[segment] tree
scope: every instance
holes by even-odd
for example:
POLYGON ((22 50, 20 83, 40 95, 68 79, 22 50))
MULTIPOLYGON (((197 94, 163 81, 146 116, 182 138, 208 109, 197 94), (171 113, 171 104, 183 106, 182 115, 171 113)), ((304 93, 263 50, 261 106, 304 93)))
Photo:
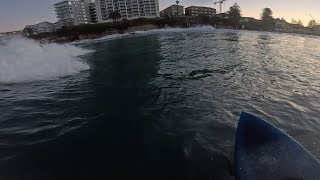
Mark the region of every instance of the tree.
POLYGON ((297 21, 293 18, 292 17, 291 23, 293 24, 297 24, 299 22, 297 21))
POLYGON ((229 8, 228 15, 230 19, 232 22, 233 23, 236 25, 237 25, 241 17, 241 11, 240 7, 236 2, 234 5, 229 8))
POLYGON ((269 8, 264 8, 262 11, 261 16, 262 21, 263 19, 261 26, 262 24, 262 30, 273 30, 275 26, 276 21, 274 19, 272 16, 273 13, 271 9, 269 8))
POLYGON ((208 16, 204 15, 200 15, 201 21, 206 24, 210 24, 211 18, 208 16))
POLYGON ((265 21, 268 20, 273 20, 273 16, 272 18, 273 13, 271 9, 269 8, 264 8, 261 15, 261 19, 265 21))
POLYGON ((23 30, 24 34, 28 37, 31 37, 35 35, 33 30, 31 29, 33 28, 29 28, 27 27, 23 30))
POLYGON ((298 21, 293 18, 292 17, 291 23, 294 24, 298 25, 303 26, 303 24, 301 20, 299 19, 298 21))
POLYGON ((316 27, 317 26, 317 22, 314 20, 310 20, 308 25, 307 28, 311 29, 309 30, 314 30, 316 27))
POLYGON ((119 11, 110 11, 109 14, 109 18, 113 20, 115 22, 119 19, 121 19, 121 15, 119 11))

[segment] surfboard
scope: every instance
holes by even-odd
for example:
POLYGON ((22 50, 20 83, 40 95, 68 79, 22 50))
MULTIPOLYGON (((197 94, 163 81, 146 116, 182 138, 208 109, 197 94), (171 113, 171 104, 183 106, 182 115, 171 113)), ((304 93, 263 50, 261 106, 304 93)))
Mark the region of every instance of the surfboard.
POLYGON ((285 133, 273 125, 259 118, 247 113, 242 113, 238 125, 235 148, 235 179, 238 180, 320 180, 320 162, 299 143, 285 133))

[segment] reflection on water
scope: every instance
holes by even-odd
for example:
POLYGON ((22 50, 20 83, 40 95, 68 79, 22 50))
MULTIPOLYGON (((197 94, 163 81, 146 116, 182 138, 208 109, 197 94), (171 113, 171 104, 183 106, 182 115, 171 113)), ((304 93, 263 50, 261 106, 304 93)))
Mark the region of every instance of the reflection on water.
POLYGON ((114 38, 106 38, 83 44, 82 48, 95 50, 95 52, 82 56, 91 69, 77 74, 48 81, 40 81, 0 85, 0 132, 0 177, 16 179, 78 179, 208 179, 232 176, 233 147, 237 122, 240 112, 247 111, 268 120, 286 131, 320 158, 319 114, 320 74, 319 37, 259 32, 216 30, 209 28, 198 29, 173 31, 154 31, 133 35, 114 38))

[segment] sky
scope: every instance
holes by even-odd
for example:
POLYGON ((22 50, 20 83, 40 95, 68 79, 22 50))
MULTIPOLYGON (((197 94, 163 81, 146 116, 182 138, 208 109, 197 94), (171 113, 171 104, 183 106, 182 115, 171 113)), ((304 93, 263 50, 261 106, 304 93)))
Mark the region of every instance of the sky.
MULTIPOLYGON (((45 21, 54 22, 56 21, 55 12, 52 5, 53 4, 62 0, 2 0, 0 8, 0 32, 5 32, 23 29, 26 25, 34 24, 45 21)), ((247 16, 259 18, 262 8, 268 7, 272 9, 276 18, 284 18, 290 23, 292 18, 301 19, 305 25, 311 20, 310 13, 318 21, 320 21, 320 0, 227 0, 222 9, 226 12, 231 5, 237 2, 241 8, 242 12, 242 16, 247 16)), ((204 6, 208 6, 216 8, 218 11, 219 7, 213 3, 220 0, 180 0, 180 4, 186 7, 191 5, 204 6)), ((170 5, 175 4, 176 0, 159 0, 161 10, 170 5)))

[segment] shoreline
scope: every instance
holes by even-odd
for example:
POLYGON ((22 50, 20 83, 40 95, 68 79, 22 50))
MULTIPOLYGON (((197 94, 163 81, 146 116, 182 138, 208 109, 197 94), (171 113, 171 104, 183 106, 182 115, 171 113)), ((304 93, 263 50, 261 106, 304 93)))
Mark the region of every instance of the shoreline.
POLYGON ((171 30, 175 29, 179 29, 184 30, 197 28, 210 27, 217 30, 225 30, 244 31, 249 31, 264 32, 279 33, 284 34, 299 35, 303 35, 320 37, 320 35, 318 35, 310 33, 301 33, 286 31, 276 31, 278 30, 268 31, 254 30, 242 29, 222 28, 214 28, 213 26, 209 25, 201 25, 203 26, 183 27, 175 27, 159 28, 149 29, 130 31, 123 31, 115 33, 110 34, 106 34, 102 36, 90 35, 86 36, 88 37, 81 36, 78 40, 61 42, 48 42, 51 43, 60 43, 81 44, 81 42, 88 41, 92 41, 101 39, 102 40, 103 38, 108 39, 116 39, 119 37, 127 36, 132 35, 141 34, 157 30, 167 30, 171 29, 171 30))
POLYGON ((216 29, 241 30, 253 31, 264 32, 272 32, 281 33, 296 34, 305 35, 318 36, 320 35, 310 32, 306 31, 302 32, 297 30, 265 30, 257 29, 239 28, 235 28, 231 26, 225 25, 220 25, 204 23, 196 22, 192 24, 188 24, 188 26, 184 23, 167 24, 160 21, 164 19, 158 19, 158 20, 150 23, 132 22, 131 21, 106 24, 96 24, 84 26, 79 26, 67 27, 56 32, 48 33, 38 34, 34 36, 23 36, 32 39, 44 44, 49 43, 56 43, 60 44, 67 43, 73 43, 85 40, 93 40, 105 37, 114 35, 133 34, 141 32, 153 30, 172 29, 177 28, 184 29, 202 27, 206 26, 216 29))
POLYGON ((100 37, 92 39, 86 39, 78 40, 71 42, 68 43, 73 44, 80 44, 84 43, 88 41, 98 41, 106 39, 115 39, 123 37, 129 37, 132 35, 137 35, 150 34, 154 34, 162 32, 160 31, 165 31, 176 32, 202 28, 203 29, 210 29, 214 30, 215 28, 211 26, 207 25, 202 25, 204 26, 198 26, 190 27, 184 28, 186 27, 175 27, 161 28, 149 29, 145 30, 129 31, 122 32, 120 33, 110 34, 100 37))

